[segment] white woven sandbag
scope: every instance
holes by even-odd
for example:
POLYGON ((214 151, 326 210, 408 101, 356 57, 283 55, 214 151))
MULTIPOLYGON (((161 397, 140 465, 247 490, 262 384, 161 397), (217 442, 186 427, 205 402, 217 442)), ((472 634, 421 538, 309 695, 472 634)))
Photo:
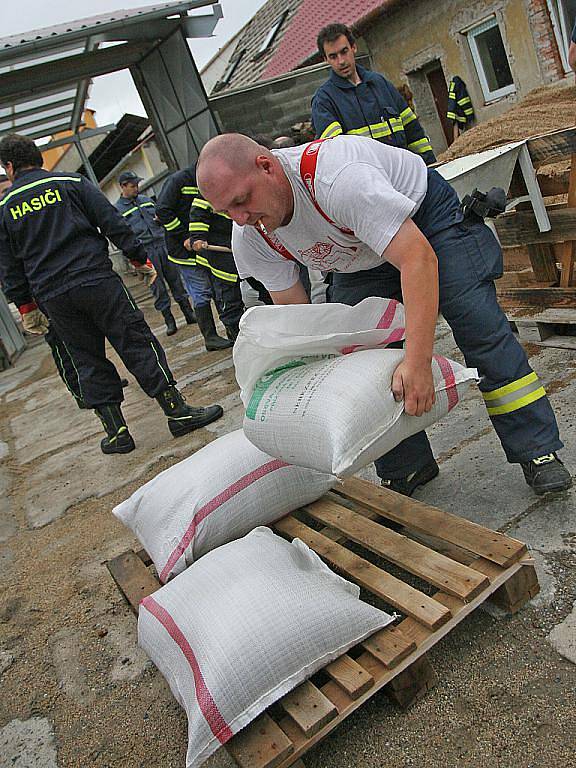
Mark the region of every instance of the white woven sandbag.
POLYGON ((392 375, 405 354, 403 350, 373 349, 360 351, 328 359, 298 358, 268 372, 258 381, 247 404, 243 430, 249 440, 266 453, 291 463, 340 476, 351 475, 390 450, 406 438, 426 428, 448 413, 458 402, 464 389, 475 379, 477 372, 440 356, 434 356, 432 364, 436 401, 430 412, 418 417, 406 415, 403 402, 396 402, 391 391, 392 375))
POLYGON ((359 589, 334 573, 301 541, 286 542, 266 528, 258 528, 244 538, 212 551, 140 604, 138 627, 139 643, 166 678, 175 697, 186 711, 188 722, 187 768, 199 767, 212 753, 272 704, 315 672, 373 633, 391 622, 393 617, 359 600, 359 589))
POLYGON ((374 297, 366 299, 354 306, 339 304, 268 306, 255 307, 245 312, 240 322, 240 333, 235 343, 233 353, 236 375, 244 405, 247 406, 256 383, 266 372, 298 357, 347 354, 362 349, 382 347, 404 339, 405 318, 403 305, 395 300, 374 297))
POLYGON ((257 526, 270 524, 291 511, 320 497, 336 483, 336 478, 304 468, 288 465, 263 453, 248 441, 240 429, 214 441, 184 460, 164 471, 133 493, 131 497, 114 508, 113 513, 134 532, 152 559, 163 583, 212 549, 243 536, 257 526))

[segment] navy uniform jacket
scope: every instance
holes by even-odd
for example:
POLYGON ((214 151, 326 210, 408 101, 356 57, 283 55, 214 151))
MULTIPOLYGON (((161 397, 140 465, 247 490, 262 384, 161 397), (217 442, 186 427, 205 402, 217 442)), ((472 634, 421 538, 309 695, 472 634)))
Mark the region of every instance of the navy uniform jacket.
POLYGON ((474 118, 474 110, 465 84, 459 76, 454 76, 449 84, 448 93, 447 118, 455 122, 465 125, 472 122, 474 118))
MULTIPOLYGON (((192 240, 205 240, 211 245, 224 246, 231 249, 232 221, 228 215, 221 213, 215 212, 211 204, 199 194, 194 198, 190 212, 189 233, 192 240)), ((239 279, 232 253, 225 253, 210 251, 203 251, 195 256, 197 263, 209 268, 213 276, 226 282, 235 283, 239 279)))
POLYGON ((155 202, 148 197, 140 194, 133 198, 129 199, 122 196, 116 201, 115 206, 120 213, 127 222, 137 237, 144 245, 148 245, 159 242, 164 243, 164 230, 157 220, 155 214, 155 202))
POLYGON ((165 230, 169 259, 175 263, 193 266, 196 262, 196 256, 194 252, 187 252, 182 243, 189 237, 189 215, 193 199, 199 195, 196 179, 196 170, 195 165, 172 174, 164 183, 156 204, 156 217, 165 230))
POLYGON ((332 71, 327 82, 320 86, 312 100, 312 120, 317 138, 331 138, 342 133, 366 136, 399 147, 406 148, 422 156, 427 165, 436 161, 430 142, 416 116, 395 87, 381 75, 357 65, 357 72, 362 81, 356 86, 332 71))
POLYGON ((80 174, 55 172, 34 168, 19 173, 11 188, 0 202, 0 279, 6 296, 18 306, 37 300, 50 299, 75 287, 95 282, 114 273, 108 253, 107 237, 130 259, 142 263, 146 262, 146 254, 143 247, 117 210, 95 186, 80 174))

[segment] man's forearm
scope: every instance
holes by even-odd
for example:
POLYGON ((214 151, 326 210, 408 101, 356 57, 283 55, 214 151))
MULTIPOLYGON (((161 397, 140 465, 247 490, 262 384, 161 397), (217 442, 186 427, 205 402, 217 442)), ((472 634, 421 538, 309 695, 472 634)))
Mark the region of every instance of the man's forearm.
POLYGON ((299 279, 290 289, 280 291, 275 291, 269 290, 270 295, 275 305, 300 304, 306 304, 310 303, 310 300, 303 285, 299 279))
POLYGON ((438 311, 438 268, 436 255, 430 247, 424 254, 415 254, 402 265, 401 274, 401 283, 406 316, 406 362, 412 365, 430 365, 434 345, 435 329, 438 311))

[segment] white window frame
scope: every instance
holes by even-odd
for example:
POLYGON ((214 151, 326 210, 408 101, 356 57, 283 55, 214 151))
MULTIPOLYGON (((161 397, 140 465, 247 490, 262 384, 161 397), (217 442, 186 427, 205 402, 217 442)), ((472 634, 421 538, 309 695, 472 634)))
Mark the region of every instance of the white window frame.
POLYGON ((557 46, 565 75, 572 71, 568 61, 568 52, 572 29, 568 29, 565 8, 563 7, 562 0, 547 0, 547 5, 557 46))
MULTIPOLYGON (((494 27, 498 27, 503 43, 504 41, 497 18, 493 15, 485 19, 481 22, 467 29, 466 34, 470 50, 484 96, 486 102, 492 102, 517 91, 514 82, 507 86, 492 91, 489 87, 476 41, 476 36, 494 27)), ((508 59, 508 61, 511 73, 513 72, 508 59)), ((507 60, 508 56, 505 49, 507 60)))

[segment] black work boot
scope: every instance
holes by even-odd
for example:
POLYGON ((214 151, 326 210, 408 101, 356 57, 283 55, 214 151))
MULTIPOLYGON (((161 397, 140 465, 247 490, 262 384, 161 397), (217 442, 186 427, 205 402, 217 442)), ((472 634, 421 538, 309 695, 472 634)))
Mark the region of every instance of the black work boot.
POLYGON ((195 314, 193 309, 188 299, 183 301, 179 302, 179 305, 183 315, 188 325, 194 324, 197 322, 195 314))
POLYGON ((169 309, 162 312, 166 325, 166 335, 169 336, 176 334, 177 328, 176 321, 171 311, 169 309))
POLYGON ((521 465, 527 484, 539 495, 549 492, 559 492, 569 489, 572 485, 572 478, 560 459, 557 457, 556 453, 550 453, 523 463, 521 465))
POLYGON ((207 351, 215 351, 229 348, 233 346, 233 342, 218 336, 216 331, 215 324, 210 303, 202 306, 196 307, 195 311, 198 325, 205 341, 205 346, 207 351))
POLYGON ((125 454, 135 450, 135 444, 133 439, 129 432, 121 410, 120 404, 113 404, 111 405, 102 405, 95 408, 95 412, 105 429, 107 436, 101 442, 101 449, 104 454, 125 454))
POLYGON ((432 461, 420 469, 402 478, 390 479, 381 479, 381 486, 389 489, 406 496, 411 496, 417 487, 425 484, 436 477, 439 473, 439 467, 433 458, 432 461))
POLYGON ((239 334, 239 324, 235 324, 231 325, 225 325, 226 332, 227 336, 230 341, 235 342, 239 334))
POLYGON ((197 408, 187 405, 184 397, 175 386, 170 386, 155 398, 168 418, 168 424, 170 431, 174 437, 182 436, 196 429, 203 427, 219 418, 224 414, 221 405, 214 405, 203 408, 197 408))

